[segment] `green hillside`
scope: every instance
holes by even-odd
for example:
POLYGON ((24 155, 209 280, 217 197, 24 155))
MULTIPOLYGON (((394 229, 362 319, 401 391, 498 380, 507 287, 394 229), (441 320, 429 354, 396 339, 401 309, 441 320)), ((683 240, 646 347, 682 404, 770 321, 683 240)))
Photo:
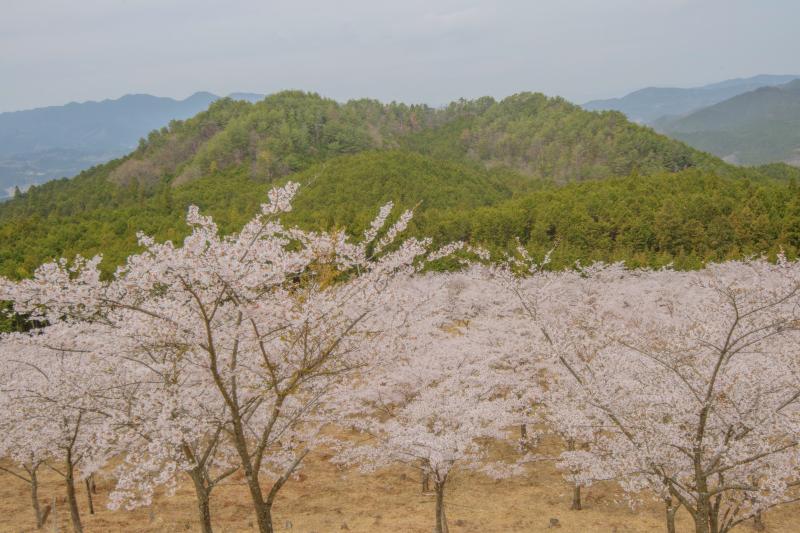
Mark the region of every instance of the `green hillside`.
POLYGON ((721 157, 743 164, 761 164, 781 161, 800 166, 800 79, 790 83, 776 87, 765 87, 735 97, 715 105, 700 110, 681 118, 665 119, 656 123, 658 129, 699 149, 711 152, 721 157))
POLYGON ((72 179, 49 182, 0 205, 0 275, 26 277, 44 260, 60 256, 104 254, 103 268, 109 273, 135 248, 138 229, 162 239, 178 240, 188 232, 183 220, 187 205, 196 204, 215 217, 224 231, 234 231, 256 212, 270 186, 291 179, 303 184, 287 221, 307 227, 344 227, 360 232, 384 202, 392 200, 400 207, 417 207, 412 233, 432 236, 442 243, 457 238, 481 243, 499 252, 519 241, 540 252, 556 246, 555 262, 626 259, 636 264, 699 266, 701 261, 784 249, 794 255, 800 246, 796 236, 798 194, 793 182, 800 172, 780 164, 756 169, 735 167, 629 122, 616 112, 590 113, 564 101, 525 93, 498 102, 489 98, 456 102, 443 109, 361 100, 342 104, 310 94, 286 91, 254 104, 221 99, 201 114, 150 134, 130 156, 89 170, 72 179))
POLYGON ((351 101, 344 104, 312 94, 289 91, 270 96, 255 104, 225 99, 216 102, 206 111, 189 120, 172 122, 169 127, 152 133, 127 160, 111 173, 110 180, 124 185, 135 180, 148 187, 166 178, 178 186, 203 176, 239 167, 246 168, 248 175, 257 181, 272 181, 326 159, 340 155, 356 153, 367 149, 396 147, 400 136, 431 125, 438 116, 434 110, 426 106, 386 105, 370 100, 351 101))
POLYGON ((422 217, 426 212, 447 209, 468 212, 480 207, 494 205, 512 196, 512 189, 507 182, 509 176, 515 176, 507 172, 489 171, 448 161, 436 160, 416 153, 399 150, 370 151, 350 156, 341 156, 313 166, 289 178, 302 184, 301 191, 293 205, 293 211, 285 217, 285 221, 304 226, 316 226, 321 228, 346 227, 354 231, 365 229, 376 214, 376 209, 389 200, 393 201, 398 209, 414 208, 422 217))
POLYGON ((630 123, 618 112, 589 113, 561 98, 548 98, 540 94, 525 93, 513 96, 499 102, 488 99, 452 104, 443 112, 448 119, 443 125, 412 134, 404 139, 404 146, 436 157, 475 161, 487 166, 507 166, 525 175, 550 179, 560 183, 623 175, 635 170, 646 173, 664 170, 675 171, 696 166, 714 166, 717 162, 683 144, 658 135, 650 129, 630 123))
POLYGON ((283 91, 255 104, 223 99, 189 121, 173 122, 169 128, 151 134, 126 161, 111 173, 110 180, 124 185, 134 180, 150 186, 168 175, 174 184, 183 184, 207 174, 243 166, 256 181, 272 181, 332 157, 373 149, 405 148, 441 159, 471 162, 487 167, 508 166, 527 176, 550 178, 562 182, 624 174, 635 168, 642 172, 673 171, 700 165, 714 166, 720 162, 645 128, 630 123, 618 112, 590 113, 560 98, 549 98, 537 93, 521 93, 498 102, 488 97, 472 101, 457 101, 442 109, 364 100, 351 101, 343 104, 311 94, 283 91))

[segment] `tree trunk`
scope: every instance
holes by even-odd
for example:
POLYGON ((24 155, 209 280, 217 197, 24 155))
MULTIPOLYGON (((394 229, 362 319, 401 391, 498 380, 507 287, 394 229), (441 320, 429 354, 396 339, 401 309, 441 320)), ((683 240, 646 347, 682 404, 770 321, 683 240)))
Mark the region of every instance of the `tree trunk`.
POLYGON ((710 533, 709 524, 709 513, 707 507, 705 508, 703 502, 698 502, 698 507, 696 513, 692 515, 695 525, 695 533, 710 533))
POLYGON ((52 498, 52 503, 51 507, 52 511, 52 532, 57 533, 58 531, 58 519, 56 503, 56 499, 55 494, 52 498))
POLYGON ((210 509, 210 490, 205 483, 201 472, 196 469, 189 472, 194 484, 201 528, 202 533, 213 533, 211 522, 210 509))
POLYGON ((692 517, 695 524, 695 533, 710 533, 710 514, 709 510, 708 499, 700 495, 698 499, 696 511, 692 517))
POLYGON ((521 424, 520 427, 520 439, 524 441, 525 440, 526 440, 528 435, 527 430, 527 425, 525 424, 521 424))
POLYGON ((719 524, 719 510, 721 502, 721 495, 717 495, 712 504, 710 499, 709 502, 710 502, 709 509, 709 529, 710 533, 720 533, 719 524))
POLYGON ((37 473, 38 465, 33 467, 30 471, 31 499, 32 506, 35 514, 36 524, 36 529, 41 529, 44 524, 44 518, 38 497, 38 482, 37 473))
POLYGON ((753 517, 754 521, 754 529, 758 531, 765 531, 766 529, 765 523, 763 521, 762 511, 758 511, 753 517))
POLYGON ((248 487, 256 515, 259 531, 259 533, 274 533, 274 530, 271 518, 271 510, 264 500, 262 490, 258 481, 257 475, 253 472, 248 457, 247 462, 243 462, 248 487))
POLYGON ((74 480, 74 466, 72 460, 72 454, 70 449, 67 453, 65 478, 67 498, 67 502, 69 507, 71 520, 74 533, 83 533, 83 528, 81 522, 77 501, 74 480))
POLYGON ((430 475, 427 471, 423 470, 422 473, 421 487, 422 493, 426 493, 430 492, 430 475))
MULTIPOLYGON (((573 488, 573 495, 572 499, 571 510, 582 510, 581 497, 581 488, 579 484, 574 483, 573 488)), ((576 447, 575 440, 570 438, 571 439, 567 439, 567 447, 568 451, 574 451, 576 447)), ((572 471, 573 474, 577 474, 577 471, 572 471)))
POLYGON ((249 452, 246 447, 244 434, 240 424, 234 420, 234 442, 237 452, 240 457, 242 467, 244 471, 253 506, 256 516, 258 527, 260 533, 273 533, 273 527, 271 521, 271 514, 265 503, 262 490, 259 483, 258 476, 258 472, 254 472, 249 452))
POLYGON ((434 483, 436 495, 436 526, 435 533, 449 533, 444 506, 444 498, 445 480, 434 483))
MULTIPOLYGON (((702 449, 697 445, 693 450, 694 474, 694 479, 697 494, 696 501, 696 507, 692 515, 695 526, 695 533, 710 533, 709 526, 710 526, 711 506, 706 475, 703 470, 702 461, 702 449)), ((704 408, 700 418, 705 418, 706 407, 704 408)))
POLYGON ((579 484, 575 483, 573 487, 573 497, 572 499, 571 510, 582 510, 581 495, 581 487, 579 484))
POLYGON ((89 478, 85 478, 86 493, 87 491, 88 504, 90 515, 94 515, 95 514, 94 510, 92 494, 90 480, 89 482, 89 478))
POLYGON ((41 520, 42 524, 42 528, 47 521, 47 520, 50 513, 53 508, 50 504, 46 504, 42 512, 42 518, 41 520))
POLYGON ((667 533, 676 533, 675 524, 675 515, 677 511, 677 507, 673 506, 673 502, 671 497, 667 497, 664 499, 665 505, 666 517, 667 533))
MULTIPOLYGON (((247 441, 242 424, 241 418, 236 412, 236 406, 229 404, 233 417, 233 439, 235 448, 240 459, 240 463, 244 472, 251 498, 258 525, 259 533, 274 533, 274 530, 271 518, 271 506, 266 503, 262 489, 259 482, 259 472, 254 467, 253 460, 247 447, 247 441)), ((223 389, 223 386, 218 384, 218 388, 223 389)))
POLYGON ((98 494, 98 490, 96 484, 95 479, 93 474, 91 474, 88 479, 89 481, 89 485, 91 489, 92 494, 96 495, 98 494))

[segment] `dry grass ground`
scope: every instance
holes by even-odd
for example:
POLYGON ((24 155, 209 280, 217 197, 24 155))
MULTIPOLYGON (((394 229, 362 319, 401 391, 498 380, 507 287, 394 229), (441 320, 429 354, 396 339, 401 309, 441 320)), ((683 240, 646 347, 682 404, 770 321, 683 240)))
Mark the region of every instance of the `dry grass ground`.
MULTIPOLYGON (((626 533, 664 531, 661 505, 653 501, 633 510, 622 501, 621 495, 613 484, 599 484, 585 490, 583 511, 569 511, 571 491, 550 463, 537 463, 529 467, 529 476, 496 482, 479 474, 457 471, 448 483, 447 510, 451 533, 524 532, 555 531, 562 533, 607 532, 626 533), (548 529, 550 518, 558 518, 559 529, 548 529)), ((410 468, 399 467, 369 475, 353 470, 341 470, 327 462, 322 453, 308 457, 300 479, 290 482, 282 491, 274 507, 276 530, 289 533, 372 532, 431 533, 434 522, 434 496, 421 494, 418 473, 410 468)), ((99 495, 95 496, 96 515, 88 515, 85 489, 79 492, 86 533, 115 532, 173 532, 198 531, 191 483, 183 484, 175 496, 159 496, 152 507, 129 512, 105 510, 105 498, 112 485, 112 480, 99 478, 99 495)), ((217 488, 212 495, 212 514, 216 532, 256 532, 246 489, 239 477, 217 488)), ((7 475, 2 475, 0 486, 0 531, 16 533, 34 531, 27 485, 7 475)), ((70 531, 60 478, 45 472, 40 493, 42 500, 49 502, 56 497, 59 531, 70 531)), ((792 533, 800 531, 800 504, 767 513, 766 520, 768 532, 792 533)), ((682 512, 678 521, 678 531, 691 531, 690 519, 682 512)), ((751 524, 745 524, 736 531, 753 531, 751 524)), ((49 520, 44 531, 53 531, 49 520)))

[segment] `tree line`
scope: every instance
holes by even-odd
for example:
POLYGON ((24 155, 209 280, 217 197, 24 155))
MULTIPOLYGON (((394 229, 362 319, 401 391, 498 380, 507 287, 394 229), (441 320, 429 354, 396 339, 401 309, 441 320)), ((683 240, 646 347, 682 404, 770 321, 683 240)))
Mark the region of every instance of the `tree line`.
MULTIPOLYGON (((518 241, 539 256, 555 246, 553 265, 559 267, 595 261, 624 261, 631 266, 661 266, 672 263, 678 269, 699 268, 708 261, 720 261, 767 253, 773 257, 781 250, 793 259, 800 245, 800 196, 796 181, 721 176, 696 169, 652 175, 632 174, 625 177, 558 185, 546 180, 531 180, 503 166, 489 170, 462 163, 439 160, 404 150, 366 152, 330 159, 291 176, 304 185, 285 221, 305 229, 326 230, 339 227, 358 234, 371 220, 370 207, 390 200, 405 208, 415 207, 416 216, 409 230, 415 236, 432 236, 437 243, 460 239, 490 249, 497 257, 515 248, 518 241)), ((16 278, 29 277, 41 262, 63 256, 104 254, 103 271, 107 276, 138 248, 135 232, 142 230, 162 240, 180 240, 190 232, 183 218, 188 206, 195 203, 214 216, 224 233, 236 232, 258 209, 259 200, 271 185, 252 182, 245 169, 195 180, 177 188, 165 183, 146 194, 134 184, 124 188, 108 182, 104 173, 79 176, 71 184, 80 194, 63 195, 58 187, 46 185, 23 196, 0 214, 0 274, 16 278)))

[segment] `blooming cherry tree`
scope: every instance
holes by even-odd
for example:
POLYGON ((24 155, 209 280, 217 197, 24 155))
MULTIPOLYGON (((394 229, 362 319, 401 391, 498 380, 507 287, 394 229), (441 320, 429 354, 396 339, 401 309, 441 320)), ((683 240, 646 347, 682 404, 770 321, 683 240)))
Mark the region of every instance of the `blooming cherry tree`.
POLYGON ((15 365, 11 365, 6 361, 2 361, 3 374, 0 380, 0 410, 3 414, 0 420, 0 457, 9 461, 7 466, 0 465, 0 471, 7 473, 29 485, 32 508, 34 513, 37 530, 42 528, 47 514, 41 507, 38 494, 39 485, 38 476, 40 468, 49 457, 48 450, 41 439, 32 438, 29 429, 32 421, 28 419, 26 411, 22 408, 22 404, 14 398, 11 380, 16 378, 15 365))
POLYGON ((712 265, 699 272, 597 270, 585 273, 570 304, 573 309, 551 352, 561 370, 557 385, 572 389, 567 397, 577 400, 572 404, 581 417, 601 422, 604 432, 588 452, 565 452, 564 461, 580 471, 591 472, 590 463, 617 477, 631 494, 648 487, 660 496, 677 500, 692 516, 697 533, 722 533, 768 508, 796 499, 791 488, 798 479, 798 356, 800 273, 797 263, 780 260, 775 264, 759 260, 712 265))
POLYGON ((238 470, 238 463, 225 434, 231 422, 226 405, 220 399, 203 369, 196 366, 178 350, 152 346, 147 348, 140 347, 122 355, 131 368, 130 373, 136 376, 136 398, 125 411, 119 414, 119 440, 123 461, 115 469, 117 483, 108 505, 113 509, 123 506, 130 509, 140 505, 150 505, 155 487, 165 485, 171 493, 184 473, 190 478, 195 489, 199 520, 204 533, 211 533, 210 495, 214 487, 238 470))
POLYGON ((345 464, 358 463, 366 472, 398 461, 418 468, 433 481, 436 498, 435 524, 437 533, 448 531, 445 511, 445 491, 447 480, 454 468, 478 469, 499 478, 518 472, 516 465, 490 459, 485 446, 485 439, 505 439, 509 427, 519 423, 519 399, 509 392, 501 371, 492 367, 498 360, 496 347, 470 328, 470 316, 478 312, 462 294, 473 281, 463 276, 449 275, 421 278, 404 288, 405 298, 411 305, 404 332, 394 337, 395 343, 385 351, 386 357, 360 374, 358 387, 343 396, 351 408, 350 424, 369 438, 346 448, 338 459, 345 464))
POLYGON ((6 335, 2 342, 2 385, 6 432, 1 438, 6 454, 29 471, 33 501, 38 523, 44 521, 36 500, 36 469, 45 462, 64 478, 68 505, 73 529, 77 533, 83 531, 76 495, 75 478, 87 477, 104 465, 115 446, 115 432, 112 426, 113 412, 126 402, 122 385, 125 379, 124 372, 109 365, 107 360, 100 355, 108 349, 105 340, 94 335, 92 329, 56 324, 31 333, 6 335))
MULTIPOLYGON (((212 425, 199 424, 205 449, 223 454, 226 467, 234 455, 245 477, 261 532, 272 531, 271 509, 276 495, 314 445, 325 419, 324 402, 331 390, 354 370, 369 363, 380 340, 383 318, 378 311, 392 299, 392 280, 413 274, 428 252, 429 241, 412 239, 396 242, 412 216, 406 212, 384 230, 392 206, 384 207, 361 241, 353 244, 344 233, 315 233, 282 226, 276 216, 288 210, 298 185, 290 183, 272 191, 259 214, 238 233, 223 238, 212 220, 191 207, 186 220, 193 230, 180 247, 139 236, 144 252, 131 256, 110 282, 100 280, 98 259, 51 263, 40 268, 33 280, 5 285, 6 298, 15 301, 16 310, 49 322, 94 323, 117 329, 134 344, 130 352, 137 364, 149 365, 148 358, 192 368, 191 376, 174 378, 172 387, 164 386, 164 369, 151 368, 161 388, 154 408, 142 407, 136 412, 153 414, 146 436, 161 435, 172 451, 180 447, 184 457, 171 463, 185 469, 199 466, 198 456, 206 457, 205 451, 189 449, 198 436, 191 433, 185 443, 181 432, 195 430, 182 412, 187 395, 209 390, 214 415, 202 417, 212 425), (265 492, 263 478, 272 480, 265 492)), ((121 497, 140 472, 122 479, 121 497)), ((152 445, 143 457, 158 457, 152 445)), ((450 253, 448 248, 430 257, 450 253)))

